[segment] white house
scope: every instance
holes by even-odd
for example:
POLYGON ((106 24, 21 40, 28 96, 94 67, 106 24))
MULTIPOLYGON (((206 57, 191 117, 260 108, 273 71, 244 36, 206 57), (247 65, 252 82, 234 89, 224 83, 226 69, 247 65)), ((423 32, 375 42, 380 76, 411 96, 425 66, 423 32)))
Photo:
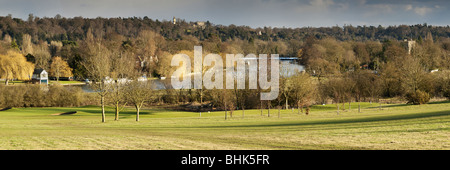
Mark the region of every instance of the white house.
POLYGON ((48 85, 48 73, 43 69, 34 69, 34 71, 32 75, 32 79, 31 77, 33 83, 41 84, 45 84, 48 85))

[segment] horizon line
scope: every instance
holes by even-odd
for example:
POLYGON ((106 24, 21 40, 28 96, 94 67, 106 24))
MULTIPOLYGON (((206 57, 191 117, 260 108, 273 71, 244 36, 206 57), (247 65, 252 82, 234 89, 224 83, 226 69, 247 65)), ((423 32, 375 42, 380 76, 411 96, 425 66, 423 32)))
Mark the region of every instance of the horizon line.
MULTIPOLYGON (((390 27, 407 26, 413 26, 424 25, 434 27, 450 27, 450 24, 445 25, 435 24, 437 25, 429 24, 427 22, 421 23, 412 24, 384 25, 380 24, 376 25, 368 25, 362 24, 364 25, 355 24, 357 25, 349 24, 344 24, 340 27, 338 23, 333 26, 305 26, 299 27, 281 26, 283 27, 275 26, 264 26, 254 27, 249 25, 245 25, 227 24, 229 25, 221 24, 215 24, 215 23, 208 20, 204 21, 187 21, 186 19, 182 18, 177 18, 175 17, 177 21, 182 20, 186 22, 187 23, 204 22, 208 22, 212 24, 210 25, 217 26, 231 26, 233 25, 239 27, 249 27, 253 29, 272 28, 294 29, 309 28, 334 28, 336 27, 341 28, 345 28, 346 26, 357 27, 380 27, 380 26, 384 28, 390 27)), ((120 16, 116 17, 106 17, 102 16, 92 17, 78 16, 66 17, 59 14, 54 15, 53 17, 47 16, 39 17, 41 16, 35 16, 34 14, 30 13, 35 18, 43 19, 47 19, 51 18, 56 19, 56 16, 58 15, 65 19, 73 19, 81 17, 81 18, 86 19, 99 19, 97 18, 104 19, 128 19, 137 18, 142 20, 146 17, 153 21, 167 22, 171 22, 171 20, 165 19, 160 20, 156 18, 152 18, 148 16, 128 16, 124 17, 120 16)), ((25 22, 26 22, 28 18, 16 17, 15 17, 11 14, 5 15, 7 16, 0 15, 0 17, 10 17, 13 19, 19 19, 25 22)))

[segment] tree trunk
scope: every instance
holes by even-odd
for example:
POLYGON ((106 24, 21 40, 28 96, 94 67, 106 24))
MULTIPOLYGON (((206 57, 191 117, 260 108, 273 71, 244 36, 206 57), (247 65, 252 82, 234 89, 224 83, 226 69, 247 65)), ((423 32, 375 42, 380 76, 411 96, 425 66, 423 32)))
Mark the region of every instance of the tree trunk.
POLYGON ((7 79, 5 79, 5 85, 8 85, 9 84, 9 80, 7 79))
POLYGON ((136 104, 135 106, 137 111, 136 114, 136 121, 139 121, 139 117, 140 107, 139 108, 136 104))
POLYGON ((280 118, 280 112, 281 106, 279 106, 278 109, 278 118, 280 118))
POLYGON ((285 109, 288 110, 288 98, 286 96, 286 104, 284 105, 286 105, 285 109))
POLYGON ((336 103, 337 107, 337 113, 339 116, 339 109, 340 111, 339 104, 340 103, 336 103))
POLYGON ((183 103, 184 101, 183 102, 182 91, 184 89, 180 89, 179 92, 179 93, 178 97, 179 95, 178 100, 179 103, 183 103))
POLYGON ((58 83, 59 81, 59 77, 60 73, 59 72, 59 68, 57 68, 56 73, 56 77, 58 83))
POLYGON ((358 103, 358 113, 361 113, 361 109, 360 100, 358 103))
POLYGON ((261 116, 263 116, 263 111, 262 100, 260 100, 260 108, 261 116))
POLYGON ((306 112, 306 113, 304 114, 309 115, 310 107, 308 106, 307 105, 306 112))
POLYGON ((200 93, 200 103, 202 106, 203 102, 203 89, 203 88, 199 90, 201 90, 200 93))
POLYGON ((103 122, 107 121, 105 119, 105 112, 104 101, 104 97, 102 94, 101 98, 101 102, 102 116, 102 122, 103 122))
POLYGON ((225 120, 227 120, 227 110, 225 108, 225 120))
POLYGON ((115 107, 115 121, 119 120, 119 102, 116 102, 115 107))

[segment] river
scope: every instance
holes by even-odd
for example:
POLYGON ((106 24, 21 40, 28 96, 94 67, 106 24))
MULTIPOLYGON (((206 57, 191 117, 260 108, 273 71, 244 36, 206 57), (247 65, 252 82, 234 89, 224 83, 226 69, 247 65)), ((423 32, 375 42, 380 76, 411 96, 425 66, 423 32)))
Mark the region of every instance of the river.
MULTIPOLYGON (((304 66, 288 60, 280 60, 280 76, 288 77, 293 75, 297 72, 300 72, 305 70, 304 66)), ((146 82, 148 83, 152 83, 153 88, 158 90, 161 89, 171 89, 172 87, 170 84, 171 80, 168 78, 163 80, 159 79, 151 79, 146 82)), ((81 86, 82 90, 85 92, 95 92, 90 86, 89 84, 85 84, 83 85, 72 85, 75 86, 81 86)))

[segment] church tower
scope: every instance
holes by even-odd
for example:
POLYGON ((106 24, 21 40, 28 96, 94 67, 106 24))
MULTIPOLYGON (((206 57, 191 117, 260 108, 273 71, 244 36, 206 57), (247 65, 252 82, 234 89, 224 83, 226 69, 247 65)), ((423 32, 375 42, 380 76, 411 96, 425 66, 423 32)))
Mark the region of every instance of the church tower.
POLYGON ((174 15, 173 20, 173 24, 176 24, 176 19, 174 15))

